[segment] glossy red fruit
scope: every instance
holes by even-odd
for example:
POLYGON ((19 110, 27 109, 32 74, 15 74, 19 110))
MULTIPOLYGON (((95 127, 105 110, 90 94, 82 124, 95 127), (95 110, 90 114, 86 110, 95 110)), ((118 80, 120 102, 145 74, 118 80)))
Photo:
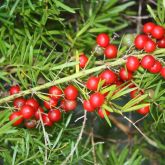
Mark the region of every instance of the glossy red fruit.
POLYGON ((131 88, 137 87, 134 85, 136 84, 134 84, 131 82, 130 82, 128 87, 131 88))
POLYGON ((96 91, 98 87, 99 82, 99 78, 97 77, 92 76, 87 80, 86 85, 87 89, 94 91, 96 91))
POLYGON ((153 56, 149 55, 146 55, 142 58, 141 62, 141 66, 145 69, 149 69, 153 66, 155 62, 155 58, 153 56))
POLYGON ((44 112, 43 108, 42 107, 38 107, 37 112, 36 110, 34 116, 38 121, 40 118, 40 116, 42 116, 44 112))
POLYGON ((51 97, 48 98, 50 99, 46 101, 45 99, 44 104, 44 105, 47 110, 48 108, 48 110, 53 108, 57 106, 58 102, 58 100, 54 99, 51 97))
POLYGON ((126 81, 131 80, 133 76, 132 74, 133 73, 129 71, 124 68, 121 68, 119 74, 120 78, 124 81, 126 81))
MULTIPOLYGON (((105 118, 105 116, 102 108, 99 108, 98 113, 98 114, 101 118, 105 118)), ((108 117, 110 114, 110 112, 105 110, 105 113, 108 117)))
POLYGON ((165 37, 164 37, 158 41, 157 44, 159 48, 165 48, 165 37))
POLYGON ((75 110, 75 109, 77 106, 77 101, 75 100, 69 100, 65 99, 64 102, 64 109, 66 112, 69 111, 75 110))
POLYGON ((155 62, 153 66, 149 69, 150 72, 155 74, 160 72, 162 68, 162 65, 159 61, 155 60, 155 62))
POLYGON ((104 95, 98 92, 95 93, 91 95, 89 100, 91 104, 94 108, 98 108, 99 107, 103 105, 101 104, 103 104, 105 99, 104 95))
POLYGON ((25 106, 26 101, 23 97, 19 97, 19 98, 14 99, 13 104, 15 108, 21 108, 24 104, 25 106))
POLYGON ((48 116, 51 121, 53 122, 57 122, 61 120, 61 114, 60 110, 56 109, 55 110, 51 110, 48 112, 48 116))
POLYGON ((53 86, 49 88, 49 92, 50 96, 54 99, 60 99, 60 97, 61 97, 63 92, 62 91, 60 88, 56 86, 53 86))
POLYGON ((115 82, 116 86, 119 86, 123 84, 123 81, 119 80, 118 80, 115 82))
POLYGON ((17 85, 13 86, 11 86, 9 91, 10 93, 10 95, 12 95, 20 92, 20 87, 17 85))
POLYGON ((150 34, 155 26, 157 26, 152 22, 147 22, 149 23, 145 23, 143 26, 143 32, 147 34, 150 34))
POLYGON ((140 50, 142 50, 143 49, 145 44, 148 39, 149 38, 145 35, 137 35, 134 41, 135 47, 140 50))
POLYGON ((130 97, 133 98, 138 97, 144 94, 141 90, 136 89, 130 92, 130 97))
POLYGON ((165 31, 163 27, 158 25, 154 27, 151 33, 154 38, 159 39, 163 38, 165 33, 165 31))
POLYGON ((96 41, 99 46, 103 47, 107 47, 110 41, 109 36, 107 34, 103 33, 102 33, 98 35, 96 41))
POLYGON ((29 129, 31 129, 35 127, 37 123, 36 120, 26 120, 24 123, 25 127, 29 129))
POLYGON ((139 68, 140 64, 140 63, 137 57, 133 56, 129 56, 127 59, 126 64, 127 70, 131 72, 133 72, 137 70, 139 68))
POLYGON ((104 53, 106 57, 106 58, 110 59, 118 57, 117 56, 117 51, 118 51, 116 46, 112 44, 109 45, 105 48, 104 53))
MULTIPOLYGON (((114 95, 124 88, 125 87, 121 84, 123 84, 123 81, 119 80, 116 82, 115 83, 116 87, 117 85, 117 89, 113 92, 113 96, 114 95), (121 86, 121 85, 122 85, 122 86, 121 86)), ((108 92, 107 93, 108 95, 108 92)))
POLYGON ((84 68, 86 65, 88 61, 88 57, 84 54, 82 54, 81 56, 80 54, 79 60, 79 64, 80 68, 84 68))
POLYGON ((43 114, 42 116, 42 120, 44 125, 47 126, 51 127, 53 124, 49 118, 47 114, 43 114))
POLYGON ((78 91, 76 87, 72 85, 70 85, 66 87, 64 91, 64 92, 66 99, 71 100, 75 100, 76 99, 78 95, 78 91))
POLYGON ((155 51, 156 47, 156 43, 150 39, 148 39, 145 44, 144 49, 146 53, 147 51, 147 53, 155 51))
POLYGON ((142 108, 136 111, 138 112, 138 113, 143 115, 148 114, 150 110, 150 106, 147 106, 142 108))
POLYGON ((17 118, 18 118, 13 124, 13 126, 17 126, 21 124, 23 122, 23 118, 21 112, 19 111, 15 112, 11 112, 13 113, 9 116, 9 120, 12 121, 16 119, 17 118))
POLYGON ((20 111, 24 119, 29 119, 33 117, 35 112, 34 108, 32 106, 28 105, 23 105, 25 106, 22 106, 20 111))
POLYGON ((163 67, 160 72, 162 77, 165 79, 165 67, 163 67))
POLYGON ((95 109, 92 105, 89 100, 84 100, 83 105, 84 110, 89 111, 87 112, 91 112, 95 111, 95 109))
POLYGON ((29 105, 34 108, 35 111, 38 109, 39 105, 38 101, 36 99, 32 98, 28 99, 27 98, 26 105, 29 105))
POLYGON ((64 111, 65 109, 65 100, 61 100, 60 106, 64 111))
POLYGON ((103 71, 99 76, 99 77, 101 80, 105 80, 105 85, 109 85, 115 83, 117 79, 117 78, 116 74, 112 71, 107 69, 108 70, 103 71))

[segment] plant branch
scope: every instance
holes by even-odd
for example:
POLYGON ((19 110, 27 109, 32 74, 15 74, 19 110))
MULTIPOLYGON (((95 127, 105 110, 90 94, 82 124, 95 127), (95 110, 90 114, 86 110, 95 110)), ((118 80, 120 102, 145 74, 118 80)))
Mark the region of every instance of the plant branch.
POLYGON ((127 135, 130 136, 131 134, 129 127, 125 125, 119 121, 111 114, 110 116, 109 114, 109 119, 122 131, 127 135))
POLYGON ((125 61, 125 60, 121 58, 113 62, 108 62, 99 66, 89 69, 80 71, 81 72, 76 73, 60 79, 49 82, 42 85, 40 85, 36 87, 23 91, 22 91, 19 93, 9 96, 6 97, 1 99, 0 101, 0 105, 4 103, 8 102, 16 98, 32 93, 36 93, 38 91, 51 87, 51 86, 59 84, 73 80, 77 78, 85 76, 90 74, 101 70, 106 68, 108 66, 115 66, 123 64, 125 61))
POLYGON ((91 128, 91 141, 92 147, 93 161, 94 165, 97 165, 96 157, 95 146, 94 137, 93 132, 93 128, 91 128))
POLYGON ((62 165, 64 165, 68 163, 68 161, 73 155, 78 146, 79 143, 82 137, 84 130, 86 122, 87 112, 88 111, 84 111, 84 118, 81 129, 80 133, 77 139, 76 143, 74 147, 71 151, 69 155, 67 157, 61 164, 62 165))
POLYGON ((145 135, 139 128, 140 127, 137 127, 135 123, 126 116, 122 114, 121 114, 124 118, 134 126, 144 138, 149 144, 157 148, 158 148, 158 144, 154 141, 145 135))
POLYGON ((52 81, 42 85, 40 85, 36 87, 23 91, 22 91, 19 93, 3 98, 0 100, 0 104, 5 103, 19 97, 32 93, 36 93, 38 91, 51 87, 51 86, 66 82, 70 81, 83 76, 91 74, 91 73, 99 71, 106 68, 106 65, 101 65, 103 66, 99 66, 91 69, 85 70, 83 70, 79 72, 72 75, 70 75, 66 77, 56 80, 52 81))

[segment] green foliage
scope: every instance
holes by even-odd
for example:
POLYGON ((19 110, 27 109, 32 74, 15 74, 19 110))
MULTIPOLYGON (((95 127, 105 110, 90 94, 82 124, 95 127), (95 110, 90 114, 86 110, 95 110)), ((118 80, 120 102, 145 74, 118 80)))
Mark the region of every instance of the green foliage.
POLYGON ((165 25, 165 1, 163 0, 158 0, 157 6, 157 10, 153 10, 150 5, 147 5, 147 8, 150 13, 156 22, 156 23, 161 25, 165 25))
POLYGON ((96 153, 98 156, 101 164, 111 165, 115 164, 122 165, 138 165, 143 164, 141 163, 145 160, 144 159, 140 153, 138 149, 134 151, 133 150, 130 156, 129 152, 129 149, 126 147, 122 149, 120 149, 120 152, 118 152, 116 147, 112 146, 111 149, 109 149, 106 153, 106 159, 104 154, 103 156, 102 149, 103 151, 103 146, 99 146, 97 151, 96 153))
MULTIPOLYGON (((95 44, 95 38, 98 33, 103 32, 107 33, 113 38, 116 32, 121 31, 131 23, 124 15, 135 15, 136 13, 132 7, 135 7, 136 1, 99 0, 98 1, 92 0, 42 0, 38 1, 26 0, 5 0, 1 2, 0 11, 0 68, 1 66, 0 77, 2 93, 6 91, 8 86, 14 83, 20 84, 23 90, 35 87, 65 77, 75 74, 80 74, 80 69, 78 63, 79 53, 84 52, 89 54, 90 64, 84 69, 89 69, 102 60, 101 57, 95 58, 95 50, 90 53, 95 44)), ((163 78, 147 72, 141 68, 135 73, 133 82, 137 87, 131 89, 125 82, 126 87, 113 85, 108 87, 103 87, 103 81, 100 81, 98 89, 104 94, 108 92, 107 98, 108 102, 102 106, 106 115, 105 110, 116 113, 120 116, 119 121, 125 124, 125 118, 124 113, 129 112, 130 117, 138 109, 149 104, 151 105, 151 116, 145 116, 146 121, 139 123, 140 130, 144 131, 151 139, 144 141, 142 137, 143 132, 140 134, 134 131, 131 132, 131 137, 121 137, 124 135, 117 130, 109 118, 105 115, 105 122, 92 116, 87 117, 89 122, 75 150, 68 160, 67 164, 94 164, 95 158, 97 163, 108 165, 139 165, 144 161, 153 161, 150 155, 146 154, 146 150, 150 152, 163 163, 164 159, 159 157, 164 153, 165 146, 164 143, 164 131, 165 115, 164 111, 165 105, 165 84, 163 78), (138 88, 148 92, 141 96, 130 100, 129 93, 138 88), (100 127, 105 129, 106 137, 93 132, 94 124, 102 124, 100 127), (161 155, 153 153, 152 142, 158 144, 156 149, 161 155), (122 144, 125 139, 134 141, 133 146, 129 142, 122 144), (106 132, 106 122, 111 126, 106 132), (113 140, 108 138, 122 139, 121 141, 113 140), (152 89, 153 95, 149 96, 152 89), (90 130, 89 132, 85 133, 86 130, 90 130), (120 105, 122 99, 124 102, 120 105), (111 142, 116 143, 113 146, 111 142), (100 141, 104 140, 105 144, 100 141)), ((9 115, 13 108, 13 104, 6 102, 0 109, 0 159, 2 158, 5 164, 19 165, 38 164, 62 164, 74 148, 82 127, 78 125, 82 122, 74 122, 74 116, 82 115, 81 111, 82 107, 78 107, 77 111, 70 114, 71 115, 64 114, 62 121, 50 128, 46 128, 39 122, 37 128, 33 130, 26 129, 23 125, 19 128, 13 127, 8 120, 9 115)), ((120 44, 117 60, 107 60, 103 59, 103 62, 109 62, 114 69, 118 71, 118 65, 123 65, 123 60, 127 56, 132 54, 140 57, 144 55, 142 52, 122 46, 117 37, 112 43, 120 44)), ((165 21, 165 1, 158 0, 157 9, 151 9, 151 5, 147 5, 148 10, 158 24, 164 25, 165 21)), ((83 83, 89 77, 84 74, 85 70, 81 71, 82 79, 73 80, 81 94, 80 100, 88 97, 88 93, 83 83)), ((152 54, 164 64, 164 59, 165 53, 164 49, 158 49, 152 54)), ((47 100, 47 95, 44 90, 32 93, 42 100, 47 100)), ((141 116, 135 116, 138 122, 142 120, 141 116)), ((99 69, 97 69, 94 75, 99 75, 99 69)), ((60 86, 65 86, 66 82, 60 86)))
MULTIPOLYGON (((21 1, 17 0, 18 1, 3 1, 0 10, 0 20, 3 26, 0 29, 0 42, 1 46, 0 49, 1 55, 0 57, 1 65, 4 69, 1 72, 0 79, 4 81, 12 83, 13 80, 21 84, 27 89, 29 85, 36 86, 38 82, 37 81, 40 77, 48 82, 59 77, 58 73, 64 69, 62 66, 58 69, 58 65, 66 63, 73 69, 74 65, 68 64, 69 59, 74 53, 74 49, 76 48, 81 51, 85 48, 91 48, 94 42, 93 34, 103 31, 107 32, 111 34, 116 31, 128 26, 129 22, 119 17, 119 14, 125 11, 128 7, 132 6, 135 2, 128 2, 121 5, 118 5, 116 0, 108 2, 109 1, 100 1, 96 2, 92 1, 82 1, 73 3, 68 1, 66 4, 61 1, 50 0, 48 1, 37 1, 25 0, 21 1), (114 26, 112 30, 109 25, 114 26), (12 81, 8 77, 12 76, 12 81), (99 29, 99 31, 95 31, 94 29, 99 29), (69 5, 74 4, 73 7, 69 5), (11 66, 8 66, 9 62, 11 66)), ((68 73, 68 69, 62 73, 68 73)))

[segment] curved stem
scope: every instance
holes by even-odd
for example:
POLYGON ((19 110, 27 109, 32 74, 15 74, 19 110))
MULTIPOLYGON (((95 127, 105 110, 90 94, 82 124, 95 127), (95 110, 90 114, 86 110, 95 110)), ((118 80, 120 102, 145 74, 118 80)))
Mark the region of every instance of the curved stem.
POLYGON ((61 164, 61 165, 65 165, 68 164, 69 159, 72 157, 77 148, 79 143, 82 138, 86 123, 87 117, 87 111, 84 111, 84 118, 81 129, 80 133, 75 144, 73 149, 72 149, 70 153, 66 158, 61 164))
MULTIPOLYGON (((77 78, 85 76, 95 72, 99 71, 103 69, 107 69, 105 68, 114 66, 123 65, 125 63, 125 59, 121 58, 117 59, 116 61, 103 63, 102 61, 96 61, 95 64, 97 65, 101 65, 90 69, 79 71, 81 72, 76 73, 60 79, 46 83, 47 84, 37 86, 37 87, 32 88, 13 95, 5 97, 5 98, 0 99, 0 105, 7 102, 19 97, 32 93, 36 93, 34 92, 38 91, 51 87, 51 86, 59 84, 76 79, 77 78)), ((146 54, 139 54, 141 55, 137 55, 135 56, 139 58, 140 59, 146 54)), ((162 54, 162 49, 161 52, 162 54)), ((64 65, 63 63, 62 65, 64 65)), ((59 65, 58 67, 60 67, 59 65)))
POLYGON ((22 91, 19 93, 0 99, 0 105, 14 99, 31 93, 36 93, 34 92, 39 91, 50 87, 54 85, 55 85, 69 81, 73 80, 77 78, 85 76, 90 74, 101 70, 106 68, 108 66, 115 66, 123 64, 125 61, 125 60, 121 58, 113 62, 109 62, 93 68, 85 70, 83 70, 79 72, 68 76, 57 80, 46 83, 47 84, 40 85, 36 87, 23 91, 22 91))
POLYGON ((22 91, 19 93, 9 96, 6 97, 1 99, 0 102, 0 104, 5 103, 9 101, 19 97, 22 96, 32 93, 36 93, 34 92, 39 91, 50 87, 54 85, 55 85, 69 81, 70 81, 77 78, 87 75, 92 74, 90 73, 96 72, 98 71, 106 68, 106 65, 104 65, 90 69, 86 70, 82 70, 82 71, 66 77, 53 81, 47 83, 42 85, 40 85, 36 87, 23 91, 22 91))

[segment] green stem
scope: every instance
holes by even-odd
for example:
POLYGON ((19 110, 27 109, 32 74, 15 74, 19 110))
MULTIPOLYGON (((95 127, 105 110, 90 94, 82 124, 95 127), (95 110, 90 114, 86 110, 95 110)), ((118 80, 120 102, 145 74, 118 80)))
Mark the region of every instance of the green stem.
MULTIPOLYGON (((102 66, 98 66, 87 70, 83 70, 79 72, 57 80, 49 82, 43 85, 38 86, 24 91, 21 91, 20 93, 9 96, 6 97, 1 99, 0 101, 0 105, 14 99, 31 93, 36 93, 34 92, 39 91, 50 87, 54 85, 60 84, 65 82, 70 81, 74 79, 88 75, 95 72, 99 71, 103 69, 106 69, 107 66, 112 67, 112 66, 123 65, 125 62, 126 61, 122 58, 120 58, 113 62, 110 62, 102 63, 102 61, 96 61, 96 65, 97 64, 102 66)), ((135 55, 139 58, 141 58, 145 55, 143 54, 141 55, 135 55)), ((64 65, 63 63, 62 66, 64 65)), ((58 67, 60 67, 59 65, 58 67)))
POLYGON ((99 66, 91 69, 85 70, 83 70, 79 72, 69 76, 53 81, 47 83, 43 85, 38 86, 24 91, 22 91, 19 93, 9 96, 6 97, 0 100, 0 104, 5 103, 16 98, 32 93, 36 93, 34 92, 45 89, 51 87, 51 86, 66 82, 80 77, 88 75, 94 72, 97 72, 98 71, 106 68, 106 65, 101 65, 103 66, 99 66))

